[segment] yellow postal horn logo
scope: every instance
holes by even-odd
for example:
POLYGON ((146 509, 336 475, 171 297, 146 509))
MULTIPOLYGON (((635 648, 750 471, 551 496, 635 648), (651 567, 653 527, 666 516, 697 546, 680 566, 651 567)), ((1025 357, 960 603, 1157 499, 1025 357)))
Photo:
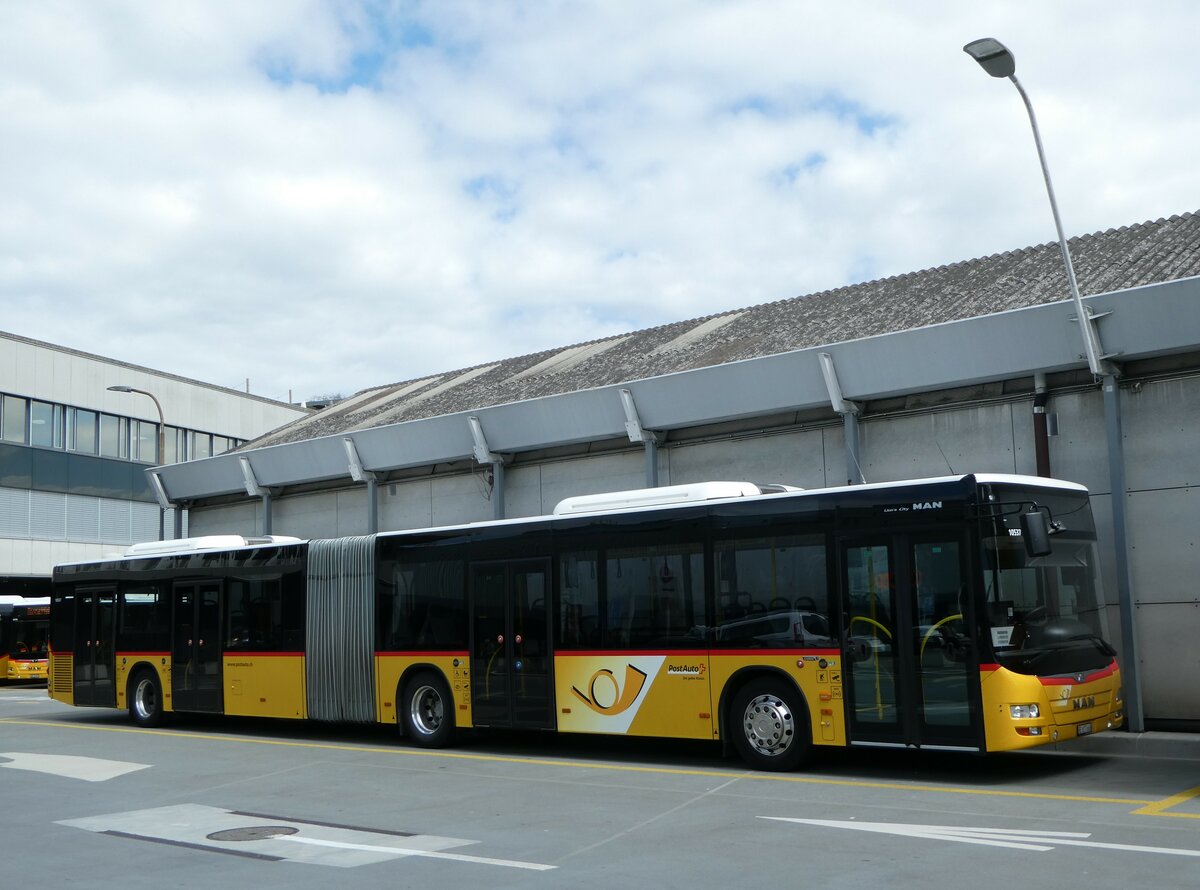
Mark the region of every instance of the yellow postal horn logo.
POLYGON ((592 675, 588 684, 588 694, 583 693, 576 687, 572 687, 572 691, 577 698, 595 712, 605 715, 617 715, 629 709, 643 689, 648 675, 631 664, 626 664, 624 684, 619 684, 612 670, 605 668, 598 670, 592 675))

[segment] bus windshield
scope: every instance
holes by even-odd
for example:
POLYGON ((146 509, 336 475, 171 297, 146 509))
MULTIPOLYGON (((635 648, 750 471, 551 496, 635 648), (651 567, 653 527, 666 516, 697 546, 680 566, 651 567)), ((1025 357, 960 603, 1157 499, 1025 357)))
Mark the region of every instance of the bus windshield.
POLYGON ((1095 528, 1087 495, 1036 490, 997 489, 983 509, 981 537, 985 606, 982 617, 998 664, 1024 674, 1054 675, 1099 669, 1110 665, 1115 652, 1107 642, 1107 620, 1098 571, 1095 528), (1030 556, 1021 529, 1020 514, 1036 509, 1048 515, 1051 553, 1041 556, 1030 556))
POLYGON ((12 609, 5 624, 3 645, 6 655, 15 660, 33 660, 46 659, 49 616, 49 606, 23 607, 19 606, 12 609))

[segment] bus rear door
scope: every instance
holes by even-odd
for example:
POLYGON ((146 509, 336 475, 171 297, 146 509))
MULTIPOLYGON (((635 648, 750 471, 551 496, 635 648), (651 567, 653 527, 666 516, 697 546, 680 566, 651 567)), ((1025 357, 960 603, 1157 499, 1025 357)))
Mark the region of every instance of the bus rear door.
POLYGON ((479 726, 525 728, 547 728, 551 726, 552 702, 551 663, 548 633, 548 611, 550 580, 548 559, 479 563, 471 566, 472 692, 472 713, 474 722, 479 726))
POLYGON ((839 546, 839 581, 843 615, 843 663, 849 742, 860 745, 982 750, 983 740, 979 704, 977 648, 972 639, 969 606, 961 592, 966 589, 965 547, 955 534, 945 533, 869 534, 841 539, 839 546))

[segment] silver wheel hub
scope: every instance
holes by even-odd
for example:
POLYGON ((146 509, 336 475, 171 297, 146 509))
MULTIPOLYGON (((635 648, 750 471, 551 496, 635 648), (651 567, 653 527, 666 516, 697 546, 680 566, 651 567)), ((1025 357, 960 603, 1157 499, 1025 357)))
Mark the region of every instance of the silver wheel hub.
POLYGON ((411 724, 416 730, 424 735, 432 735, 441 727, 444 717, 444 705, 441 694, 431 686, 423 685, 415 691, 410 701, 410 710, 411 724))
POLYGON ((147 679, 143 679, 137 684, 134 697, 134 704, 139 717, 145 719, 151 716, 157 708, 157 704, 153 682, 147 679))
POLYGON ((785 701, 771 694, 764 694, 755 697, 747 705, 743 720, 743 727, 746 739, 757 753, 775 757, 789 749, 795 738, 795 721, 792 711, 785 701))

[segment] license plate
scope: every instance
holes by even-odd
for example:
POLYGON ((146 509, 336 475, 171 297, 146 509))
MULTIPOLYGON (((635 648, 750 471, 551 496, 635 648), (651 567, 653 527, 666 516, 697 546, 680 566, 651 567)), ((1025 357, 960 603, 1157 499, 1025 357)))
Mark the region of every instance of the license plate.
POLYGON ((1082 736, 1090 734, 1093 728, 1091 723, 1077 725, 1077 735, 1082 736))

